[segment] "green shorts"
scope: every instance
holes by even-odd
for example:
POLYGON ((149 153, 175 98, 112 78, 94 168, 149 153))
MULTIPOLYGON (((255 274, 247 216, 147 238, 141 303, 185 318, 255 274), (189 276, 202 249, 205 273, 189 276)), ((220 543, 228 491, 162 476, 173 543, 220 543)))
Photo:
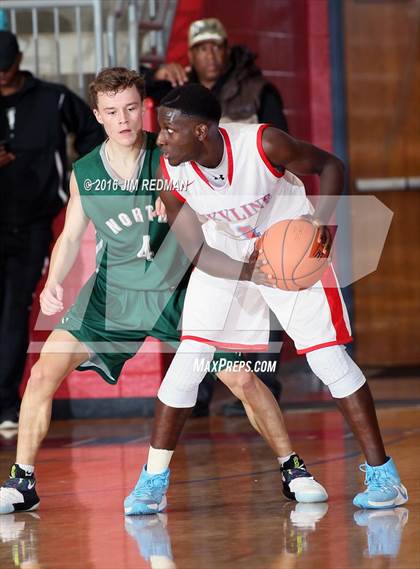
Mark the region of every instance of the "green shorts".
MULTIPOLYGON (((83 287, 76 301, 70 308, 56 328, 68 331, 89 349, 90 358, 76 369, 80 371, 95 370, 107 383, 116 384, 126 361, 134 356, 148 336, 161 340, 176 349, 180 341, 181 325, 180 321, 186 292, 187 278, 175 289, 160 291, 129 290, 106 283, 101 273, 95 273, 83 287)), ((240 360, 237 353, 217 353, 217 359, 224 358, 227 362, 240 360)))

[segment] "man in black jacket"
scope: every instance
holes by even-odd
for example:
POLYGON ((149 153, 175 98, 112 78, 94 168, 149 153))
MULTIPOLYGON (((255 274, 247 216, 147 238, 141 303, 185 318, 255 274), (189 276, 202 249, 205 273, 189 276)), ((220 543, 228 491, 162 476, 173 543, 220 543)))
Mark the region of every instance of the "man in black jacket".
POLYGON ((52 221, 67 201, 67 169, 66 138, 68 133, 75 134, 75 150, 84 155, 103 140, 103 134, 88 106, 65 86, 44 82, 19 69, 22 57, 15 35, 7 31, 0 31, 0 429, 17 427, 20 400, 18 391, 24 368, 28 343, 28 323, 33 294, 48 256, 52 235, 52 221))
POLYGON ((146 77, 147 94, 157 103, 174 87, 189 82, 199 82, 210 90, 218 99, 222 107, 222 118, 220 122, 240 122, 269 123, 287 132, 287 123, 283 109, 283 102, 280 94, 274 86, 265 79, 260 69, 255 63, 256 55, 243 45, 229 46, 226 30, 220 21, 214 17, 195 21, 190 25, 188 37, 188 54, 190 66, 185 68, 178 63, 171 62, 163 65, 153 72, 146 68, 141 68, 146 77))
MULTIPOLYGON (((211 90, 218 100, 222 108, 221 123, 228 122, 269 123, 287 132, 287 123, 283 109, 283 102, 281 96, 275 87, 265 79, 260 69, 255 63, 256 55, 244 46, 229 46, 226 30, 221 22, 214 17, 195 21, 190 25, 188 36, 188 55, 191 67, 185 68, 180 64, 172 62, 161 66, 154 72, 146 68, 141 68, 146 78, 146 92, 157 104, 172 88, 190 82, 199 83, 211 90)), ((278 356, 279 348, 274 348, 272 353, 248 354, 246 359, 256 362, 258 359, 260 366, 265 359, 267 365, 276 365, 273 371, 256 372, 262 380, 269 388, 277 400, 280 396, 281 386, 277 378, 278 356)), ((193 416, 205 416, 209 414, 209 404, 213 393, 214 379, 209 374, 200 385, 197 404, 193 412, 193 416)), ((271 314, 271 326, 270 343, 281 346, 282 337, 277 320, 271 314)), ((225 415, 246 415, 241 402, 237 400, 224 406, 223 411, 225 415)))

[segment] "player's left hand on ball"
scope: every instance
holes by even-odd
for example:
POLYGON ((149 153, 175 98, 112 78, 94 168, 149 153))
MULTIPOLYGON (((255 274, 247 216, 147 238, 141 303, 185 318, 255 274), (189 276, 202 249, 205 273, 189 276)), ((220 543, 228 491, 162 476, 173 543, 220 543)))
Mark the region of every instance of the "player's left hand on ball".
POLYGON ((165 220, 167 219, 165 206, 162 200, 158 197, 156 200, 155 205, 155 210, 154 212, 155 216, 158 216, 165 220))
POLYGON ((300 217, 305 219, 312 223, 317 230, 317 234, 316 238, 316 242, 323 245, 323 255, 329 254, 331 248, 332 242, 332 237, 330 232, 328 226, 323 224, 320 220, 311 215, 304 215, 300 217))
POLYGON ((324 225, 320 225, 318 229, 317 242, 318 243, 322 244, 323 248, 323 254, 325 255, 329 254, 331 247, 332 243, 332 239, 331 234, 328 228, 328 226, 324 225))

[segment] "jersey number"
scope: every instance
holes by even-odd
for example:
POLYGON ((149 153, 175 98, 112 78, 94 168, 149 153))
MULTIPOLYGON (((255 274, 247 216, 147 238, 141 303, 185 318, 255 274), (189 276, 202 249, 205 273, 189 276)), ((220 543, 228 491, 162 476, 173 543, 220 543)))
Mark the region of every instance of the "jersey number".
POLYGON ((150 243, 150 236, 148 235, 144 235, 143 238, 143 242, 141 248, 137 254, 137 257, 146 259, 148 261, 152 261, 154 256, 154 252, 151 250, 150 243))

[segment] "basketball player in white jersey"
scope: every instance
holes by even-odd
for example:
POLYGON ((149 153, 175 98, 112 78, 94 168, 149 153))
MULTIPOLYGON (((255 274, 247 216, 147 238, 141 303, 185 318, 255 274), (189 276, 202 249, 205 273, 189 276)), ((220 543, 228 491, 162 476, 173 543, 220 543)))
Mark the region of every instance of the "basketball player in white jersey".
MULTIPOLYGON (((182 344, 192 339, 207 346, 246 350, 265 347, 268 337, 268 306, 273 311, 301 354, 305 354, 312 371, 327 385, 359 442, 366 459, 361 469, 366 472, 367 490, 355 497, 354 504, 362 508, 388 508, 403 504, 408 498, 392 458, 386 455, 377 420, 371 393, 363 373, 346 352, 344 345, 352 340, 347 312, 339 288, 324 288, 325 280, 308 289, 297 292, 284 291, 263 284, 261 272, 255 271, 255 260, 250 261, 257 236, 278 220, 308 216, 317 227, 326 226, 333 212, 334 202, 342 192, 344 177, 343 165, 338 158, 305 142, 297 141, 278 129, 265 125, 228 124, 219 129, 220 107, 213 95, 203 86, 192 84, 174 89, 162 100, 158 118, 161 130, 157 141, 163 153, 161 161, 162 175, 173 184, 173 191, 161 192, 170 223, 185 251, 197 267, 191 277, 184 306, 182 344), (318 174, 320 181, 320 194, 331 199, 320 200, 314 212, 298 174, 318 174)), ((177 378, 168 374, 160 389, 160 400, 170 405, 174 400, 165 396, 176 386, 177 378)), ((330 286, 334 276, 331 268, 327 277, 330 286)), ((322 239, 327 235, 321 228, 322 239)))

